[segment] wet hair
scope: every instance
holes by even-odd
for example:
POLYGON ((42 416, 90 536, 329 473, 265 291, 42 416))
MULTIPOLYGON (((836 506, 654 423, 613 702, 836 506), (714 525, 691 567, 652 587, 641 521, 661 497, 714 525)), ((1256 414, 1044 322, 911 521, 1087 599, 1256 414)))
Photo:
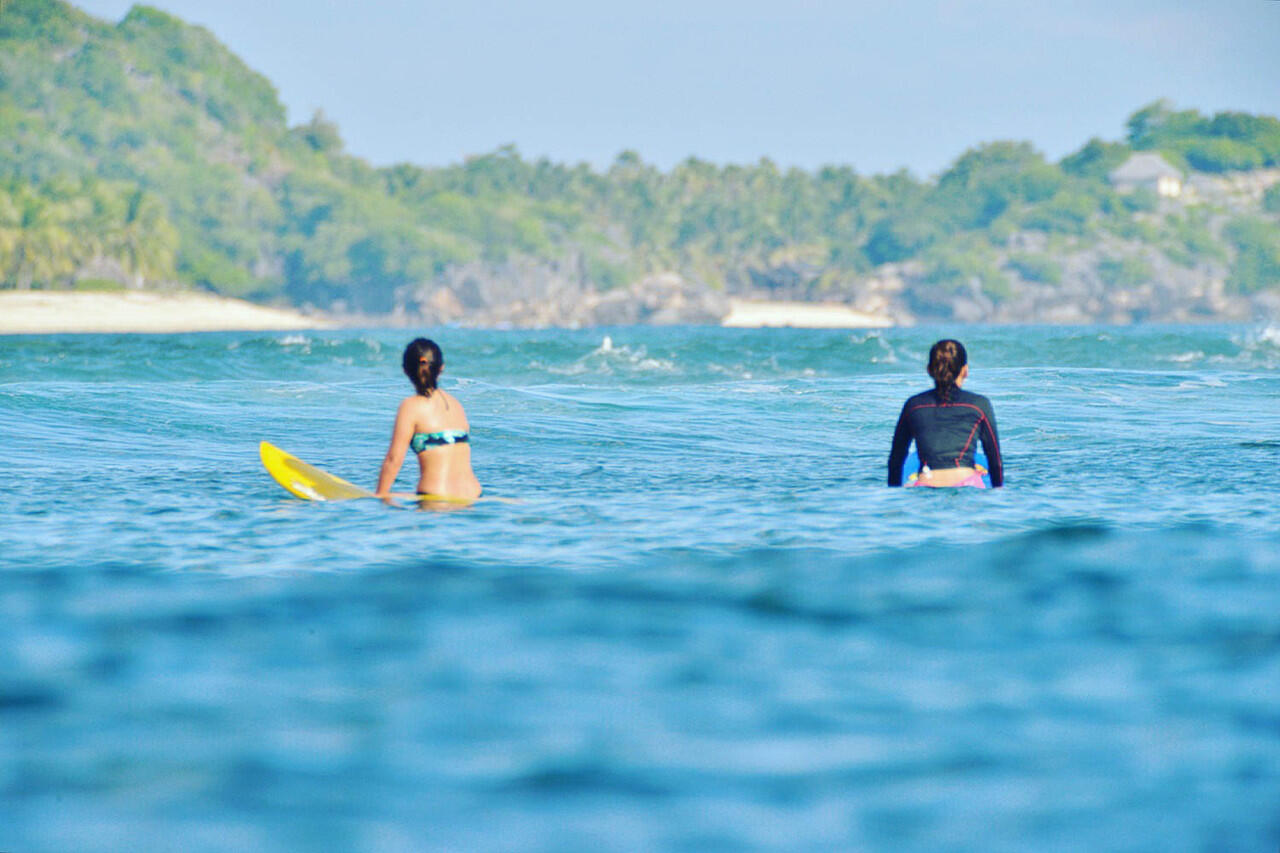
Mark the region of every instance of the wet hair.
POLYGON ((428 398, 437 386, 437 380, 444 363, 441 349, 434 341, 424 338, 417 338, 410 342, 404 351, 402 362, 404 372, 414 386, 417 393, 428 398))
POLYGON ((964 346, 959 341, 951 339, 938 340, 930 349, 927 374, 934 379, 937 392, 943 399, 949 399, 956 386, 957 379, 961 371, 967 364, 967 353, 964 346))

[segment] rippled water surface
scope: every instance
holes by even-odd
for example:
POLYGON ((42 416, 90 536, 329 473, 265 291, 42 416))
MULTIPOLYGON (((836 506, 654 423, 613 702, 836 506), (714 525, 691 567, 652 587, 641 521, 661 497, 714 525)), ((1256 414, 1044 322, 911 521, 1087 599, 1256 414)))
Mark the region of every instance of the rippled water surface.
POLYGON ((476 472, 490 494, 520 499, 440 514, 361 501, 321 504, 294 500, 261 471, 256 446, 263 438, 352 481, 372 486, 398 401, 410 390, 398 367, 405 331, 0 337, 0 851, 241 849, 692 850, 1276 850, 1280 830, 1280 330, 1259 327, 973 328, 962 330, 972 360, 969 388, 992 398, 1007 462, 1007 488, 990 492, 891 490, 882 485, 892 427, 904 397, 927 386, 922 364, 939 327, 871 332, 638 327, 572 331, 428 330, 446 349, 444 384, 468 407, 476 472))

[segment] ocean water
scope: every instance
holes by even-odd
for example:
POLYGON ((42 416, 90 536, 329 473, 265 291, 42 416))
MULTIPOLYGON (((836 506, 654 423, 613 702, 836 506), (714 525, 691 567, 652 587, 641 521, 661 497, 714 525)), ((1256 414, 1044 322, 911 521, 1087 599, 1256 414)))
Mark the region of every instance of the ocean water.
MULTIPOLYGON (((1277 850, 1280 826, 1280 327, 1260 326, 945 328, 851 331, 620 328, 567 331, 427 330, 446 350, 444 385, 468 407, 476 471, 490 494, 520 499, 450 512, 294 500, 265 475, 256 456, 263 438, 357 483, 373 485, 397 402, 410 390, 398 367, 406 331, 0 337, 0 851, 176 850, 1277 850), (882 483, 892 427, 903 398, 929 385, 922 368, 932 340, 957 331, 971 353, 969 388, 992 398, 1006 456, 1005 490, 888 490, 882 483)), ((413 489, 412 460, 398 485, 413 489)))

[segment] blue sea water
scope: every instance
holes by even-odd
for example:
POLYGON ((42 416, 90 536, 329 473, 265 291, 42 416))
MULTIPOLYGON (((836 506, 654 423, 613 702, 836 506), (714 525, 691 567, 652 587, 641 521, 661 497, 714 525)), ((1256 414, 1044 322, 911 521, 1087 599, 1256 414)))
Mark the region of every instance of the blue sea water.
POLYGON ((322 504, 294 500, 265 475, 256 456, 263 438, 358 484, 373 485, 397 402, 410 390, 398 368, 404 330, 139 336, 107 335, 0 337, 0 850, 1217 850, 1276 850, 1280 830, 1280 329, 1263 326, 911 328, 871 332, 638 327, 567 331, 428 330, 446 349, 444 384, 469 410, 476 471, 490 494, 520 498, 442 514, 361 501, 322 504), (971 351, 970 388, 993 400, 1006 456, 1005 490, 889 490, 882 484, 891 431, 903 398, 929 384, 922 367, 931 341, 958 331, 971 351))

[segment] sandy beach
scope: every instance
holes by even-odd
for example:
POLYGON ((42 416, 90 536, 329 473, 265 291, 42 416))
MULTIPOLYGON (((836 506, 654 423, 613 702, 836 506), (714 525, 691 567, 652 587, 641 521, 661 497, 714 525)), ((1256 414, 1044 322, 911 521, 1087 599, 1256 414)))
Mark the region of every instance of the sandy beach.
POLYGON ((886 316, 857 311, 842 304, 730 299, 730 313, 722 321, 722 326, 746 328, 773 327, 815 328, 886 328, 895 325, 892 319, 886 316))
POLYGON ((265 307, 242 300, 195 293, 13 291, 0 291, 0 334, 105 333, 164 333, 251 330, 287 330, 330 327, 334 324, 321 317, 310 316, 291 310, 265 307))

